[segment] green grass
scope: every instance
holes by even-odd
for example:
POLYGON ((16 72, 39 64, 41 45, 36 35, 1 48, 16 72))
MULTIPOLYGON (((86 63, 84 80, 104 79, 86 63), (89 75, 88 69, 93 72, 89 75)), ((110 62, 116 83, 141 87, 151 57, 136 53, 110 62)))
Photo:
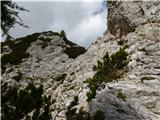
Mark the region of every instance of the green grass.
POLYGON ((126 65, 127 67, 128 62, 127 58, 128 54, 127 53, 124 49, 120 48, 120 50, 118 52, 114 53, 110 56, 109 55, 107 52, 106 54, 102 59, 103 61, 102 62, 98 60, 97 62, 97 66, 95 66, 94 65, 93 70, 96 71, 95 75, 91 78, 87 79, 86 82, 87 83, 89 88, 90 88, 90 90, 87 94, 87 98, 88 98, 87 100, 88 102, 92 100, 95 96, 96 95, 96 91, 104 81, 105 83, 109 82, 113 82, 112 81, 117 79, 120 78, 123 73, 118 72, 125 67, 126 65))

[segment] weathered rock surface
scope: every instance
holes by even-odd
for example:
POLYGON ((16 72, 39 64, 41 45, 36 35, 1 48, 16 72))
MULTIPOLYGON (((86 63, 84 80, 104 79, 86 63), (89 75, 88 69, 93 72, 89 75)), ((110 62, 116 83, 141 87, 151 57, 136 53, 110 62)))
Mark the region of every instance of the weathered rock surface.
MULTIPOLYGON (((26 58, 18 65, 13 66, 9 65, 4 74, 2 74, 3 82, 7 82, 11 84, 18 84, 19 86, 23 86, 32 80, 37 84, 43 84, 46 95, 51 95, 56 102, 51 106, 54 108, 52 115, 56 120, 66 119, 65 114, 67 106, 69 106, 72 101, 74 96, 78 96, 79 102, 76 108, 84 107, 84 110, 88 111, 92 114, 98 110, 103 111, 106 120, 160 120, 160 48, 160 1, 153 1, 147 2, 141 1, 137 2, 113 1, 108 3, 108 31, 103 38, 100 38, 83 54, 74 59, 71 59, 63 52, 67 45, 64 40, 57 36, 42 34, 38 37, 44 37, 44 39, 50 38, 51 40, 48 44, 48 46, 43 49, 41 48, 43 42, 40 40, 33 42, 27 50, 31 57, 26 58), (107 51, 110 54, 114 53, 119 50, 120 47, 126 47, 126 51, 128 52, 129 56, 128 72, 117 81, 105 84, 105 88, 97 91, 96 98, 89 103, 85 100, 87 99, 86 94, 89 90, 89 89, 84 81, 88 78, 90 78, 94 76, 93 66, 97 64, 97 60, 100 60, 107 51), (63 73, 67 74, 66 78, 62 81, 56 81, 53 79, 63 73), (16 81, 12 77, 17 75, 18 71, 22 71, 22 80, 16 81), (126 96, 125 100, 116 96, 119 92, 125 96, 126 96), (118 41, 123 41, 122 45, 118 45, 118 41)), ((12 51, 5 45, 5 52, 7 53, 12 51)))
POLYGON ((144 2, 111 2, 109 10, 108 23, 109 26, 108 31, 113 34, 119 39, 124 40, 127 47, 127 51, 130 55, 130 61, 128 65, 129 69, 127 75, 119 80, 118 82, 106 84, 106 88, 101 91, 98 91, 96 98, 92 102, 90 106, 91 111, 94 112, 98 109, 104 111, 107 120, 125 120, 123 119, 132 120, 159 120, 160 118, 160 74, 160 62, 159 64, 160 58, 160 14, 160 2, 144 2), (117 97, 117 94, 120 90, 126 97, 126 101, 124 101, 120 98, 117 97))

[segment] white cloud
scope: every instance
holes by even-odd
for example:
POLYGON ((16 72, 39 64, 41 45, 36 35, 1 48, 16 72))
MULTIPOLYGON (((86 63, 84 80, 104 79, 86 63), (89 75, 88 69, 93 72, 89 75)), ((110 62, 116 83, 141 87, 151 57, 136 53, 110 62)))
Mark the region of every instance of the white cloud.
POLYGON ((48 1, 51 2, 58 2, 56 1, 61 2, 101 2, 105 0, 11 0, 14 1, 18 2, 25 1, 29 1, 34 2, 32 1, 37 2, 41 2, 39 1, 44 2, 48 1))
MULTIPOLYGON (((25 24, 31 27, 32 28, 27 29, 22 27, 17 26, 15 29, 12 29, 11 34, 15 37, 21 37, 36 32, 49 31, 47 30, 58 31, 65 30, 69 39, 70 39, 78 44, 88 47, 91 43, 93 41, 99 36, 102 36, 103 32, 107 29, 106 24, 106 11, 107 11, 105 7, 102 3, 103 3, 103 0, 83 0, 83 3, 79 0, 62 0, 58 1, 54 0, 52 1, 46 0, 48 1, 30 2, 17 2, 17 3, 30 11, 29 13, 27 12, 21 13, 20 16, 23 20, 25 24), (93 14, 95 13, 98 12, 98 14, 94 15, 93 14)), ((20 1, 22 0, 17 0, 20 1)))
POLYGON ((104 26, 104 20, 101 18, 103 18, 101 14, 100 15, 90 16, 90 17, 85 19, 78 24, 73 30, 68 33, 68 38, 75 41, 76 43, 81 45, 84 46, 88 47, 96 38, 98 36, 102 36, 103 33, 106 28, 106 26, 104 26))

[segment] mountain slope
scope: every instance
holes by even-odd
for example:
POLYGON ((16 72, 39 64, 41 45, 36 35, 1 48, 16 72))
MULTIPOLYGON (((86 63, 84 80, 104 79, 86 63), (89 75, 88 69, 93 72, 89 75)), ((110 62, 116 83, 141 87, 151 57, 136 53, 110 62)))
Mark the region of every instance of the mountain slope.
POLYGON ((93 119, 97 120, 101 119, 110 120, 159 120, 160 118, 160 39, 160 1, 152 1, 148 2, 142 1, 129 2, 121 1, 108 1, 108 32, 101 38, 97 39, 95 43, 84 53, 74 59, 68 58, 64 51, 69 46, 73 46, 65 43, 65 40, 61 40, 58 36, 46 35, 51 32, 41 34, 38 39, 42 37, 43 40, 52 39, 51 41, 47 42, 48 47, 41 48, 43 43, 40 39, 32 43, 30 47, 26 50, 30 55, 28 58, 22 59, 21 63, 15 66, 13 65, 8 65, 5 71, 2 75, 2 85, 6 82, 11 85, 16 85, 23 88, 30 82, 34 82, 36 85, 43 84, 44 90, 44 95, 51 96, 51 100, 55 102, 50 106, 53 108, 52 115, 52 119, 60 120, 93 119), (102 72, 106 73, 103 78, 108 78, 108 69, 106 64, 109 60, 113 69, 111 69, 109 75, 112 74, 111 81, 101 79, 97 81, 102 76, 98 76, 96 80, 94 77, 97 72, 92 68, 103 68, 103 65, 107 67, 102 72), (127 53, 127 64, 122 68, 116 68, 117 63, 122 63, 125 62, 116 56, 123 56, 123 54, 116 54, 121 48, 123 48, 127 53), (96 94, 89 103, 87 100, 88 96, 87 95, 92 89, 91 83, 95 88, 93 80, 99 84, 96 88, 96 94), (22 77, 17 81, 15 80, 15 76, 19 76, 19 70, 22 74, 22 77), (110 60, 105 59, 104 57, 107 52, 110 60), (89 77, 90 83, 86 83, 89 77))

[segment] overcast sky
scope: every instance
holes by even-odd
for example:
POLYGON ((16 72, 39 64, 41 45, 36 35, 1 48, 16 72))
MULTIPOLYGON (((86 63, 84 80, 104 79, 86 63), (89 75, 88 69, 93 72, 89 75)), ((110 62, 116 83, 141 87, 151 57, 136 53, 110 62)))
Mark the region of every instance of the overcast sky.
POLYGON ((19 37, 23 37, 23 36, 37 32, 50 31, 48 30, 54 31, 58 31, 65 30, 66 33, 68 38, 69 39, 74 42, 80 45, 87 47, 89 47, 91 43, 95 41, 98 36, 103 36, 104 31, 107 29, 106 22, 107 11, 106 6, 104 0, 83 0, 79 1, 74 0, 44 1, 38 1, 38 0, 28 2, 26 1, 22 1, 18 0, 20 1, 16 1, 18 5, 22 6, 30 11, 31 12, 26 12, 20 13, 20 16, 26 25, 30 26, 31 27, 27 29, 22 27, 17 26, 13 29, 11 31, 11 35, 16 38, 19 37))

